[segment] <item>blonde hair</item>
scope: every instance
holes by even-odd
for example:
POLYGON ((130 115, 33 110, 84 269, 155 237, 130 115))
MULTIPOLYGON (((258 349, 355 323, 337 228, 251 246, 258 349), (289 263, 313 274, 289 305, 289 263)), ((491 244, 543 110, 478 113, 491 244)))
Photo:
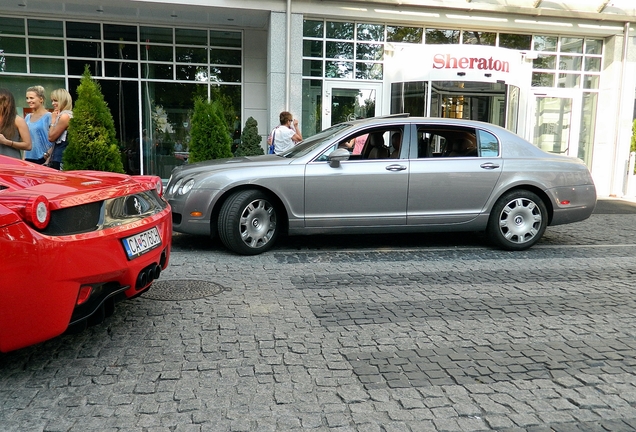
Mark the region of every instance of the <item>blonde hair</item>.
POLYGON ((37 85, 36 86, 32 86, 28 88, 27 87, 26 93, 30 92, 34 92, 40 98, 44 101, 45 99, 45 91, 44 87, 37 85))
POLYGON ((58 108, 60 112, 66 110, 72 110, 72 98, 70 94, 67 90, 63 88, 59 88, 52 91, 50 96, 51 100, 56 100, 58 103, 58 108))

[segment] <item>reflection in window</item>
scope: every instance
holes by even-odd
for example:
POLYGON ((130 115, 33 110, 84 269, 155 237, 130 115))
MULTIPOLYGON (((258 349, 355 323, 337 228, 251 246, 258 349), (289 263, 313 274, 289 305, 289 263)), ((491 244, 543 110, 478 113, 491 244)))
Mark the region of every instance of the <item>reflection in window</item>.
POLYGON ((383 80, 383 65, 379 63, 366 63, 356 62, 356 79, 383 80))
POLYGON ((358 24, 357 29, 357 40, 372 41, 384 41, 384 26, 376 24, 358 24))
POLYGON ((490 133, 482 130, 478 130, 480 157, 494 157, 498 156, 499 152, 499 148, 498 141, 496 137, 490 133))
POLYGON ((458 30, 427 29, 426 28, 425 43, 428 44, 459 44, 459 39, 460 31, 458 30))
POLYGON ((387 27, 387 42, 414 43, 418 44, 422 43, 423 35, 423 28, 419 27, 388 26, 387 27))
POLYGON ((323 60, 303 60, 303 76, 319 77, 323 77, 323 70, 322 68, 323 64, 323 60))
POLYGON ((322 57, 323 53, 323 41, 309 40, 303 40, 303 56, 308 57, 322 57))
POLYGON ((105 58, 117 59, 132 60, 137 60, 137 49, 138 45, 134 44, 112 43, 104 43, 104 54, 105 58))
POLYGON ((384 44, 374 44, 358 43, 356 46, 356 59, 361 60, 366 60, 377 61, 382 60, 384 52, 384 44))
MULTIPOLYGON (((98 42, 79 41, 75 41, 69 40, 67 43, 67 55, 71 57, 101 58, 101 44, 98 42)), ((62 56, 63 54, 57 54, 62 56)))
POLYGON ((322 80, 308 80, 303 80, 302 103, 303 108, 301 125, 303 137, 309 137, 314 135, 322 130, 322 80))
POLYGON ((532 35, 513 34, 499 33, 499 46, 505 48, 521 50, 527 50, 531 49, 532 41, 532 35))
POLYGON ((577 53, 583 53, 583 38, 569 38, 563 37, 561 40, 560 52, 577 53))
POLYGON ((347 42, 336 42, 326 41, 326 57, 336 59, 353 59, 353 55, 354 47, 353 43, 347 42))
POLYGON ((184 63, 196 63, 207 64, 208 60, 207 55, 207 51, 205 48, 185 47, 176 47, 176 61, 184 63))
POLYGON ((62 40, 50 39, 41 39, 29 38, 29 51, 31 55, 47 55, 60 56, 60 57, 64 55, 64 43, 62 40))
POLYGON ((31 73, 46 74, 63 75, 65 72, 64 63, 63 59, 40 58, 30 57, 30 69, 31 73))
POLYGON ((580 84, 581 74, 559 74, 558 83, 557 87, 562 88, 579 88, 580 84))
MULTIPOLYGON (((91 39, 101 39, 101 31, 99 23, 71 22, 66 22, 66 38, 91 39)), ((3 28, 4 26, 4 18, 3 20, 3 28)))
POLYGON ((26 54, 26 42, 25 38, 9 37, 4 37, 0 34, 0 46, 4 53, 26 54))
POLYGON ((547 73, 533 72, 532 77, 532 87, 553 87, 555 78, 554 74, 547 73))
POLYGON ((131 41, 135 42, 138 40, 137 35, 137 27, 135 26, 116 25, 110 24, 103 24, 104 39, 108 40, 119 41, 131 41))
POLYGON ((496 33, 489 32, 473 31, 462 31, 462 44, 478 45, 495 46, 496 42, 496 33))
POLYGON ((322 21, 308 20, 304 20, 303 25, 303 36, 306 37, 322 38, 324 35, 324 22, 322 21))
POLYGON ((241 65, 241 51, 237 50, 215 49, 210 49, 210 63, 215 64, 241 65))
POLYGON ((557 46, 558 38, 553 36, 546 36, 536 35, 533 40, 534 42, 534 51, 542 51, 555 52, 557 46))
POLYGON ((327 22, 326 31, 326 37, 330 39, 352 40, 354 36, 354 27, 353 23, 347 22, 327 22))
POLYGON ((142 48, 142 60, 160 61, 173 62, 173 46, 153 45, 145 45, 145 48, 142 48))
POLYGON ((210 30, 210 45, 215 46, 221 47, 238 48, 242 48, 242 36, 240 32, 218 31, 210 30))
POLYGON ((142 26, 140 29, 140 37, 142 41, 154 43, 160 43, 173 44, 173 37, 172 28, 154 27, 146 27, 142 26))
POLYGON ((331 78, 346 78, 351 79, 353 76, 353 62, 337 61, 326 61, 325 64, 325 73, 326 77, 331 78))
POLYGON ((556 55, 539 54, 537 58, 533 60, 533 69, 548 69, 552 70, 556 68, 556 55))
POLYGON ((207 32, 204 30, 187 29, 181 28, 175 28, 175 43, 182 45, 207 45, 207 32))
POLYGON ((579 135, 578 157, 585 162, 588 167, 591 167, 592 161, 592 154, 595 131, 598 93, 584 92, 583 97, 580 134, 579 135))
MULTIPOLYGON (((61 37, 64 37, 63 32, 62 21, 28 19, 28 30, 29 36, 61 37)), ((3 18, 2 21, 3 32, 4 30, 4 24, 5 18, 3 18)))
POLYGON ((181 65, 177 65, 176 70, 177 76, 177 80, 203 82, 207 82, 209 78, 209 72, 207 66, 181 65))

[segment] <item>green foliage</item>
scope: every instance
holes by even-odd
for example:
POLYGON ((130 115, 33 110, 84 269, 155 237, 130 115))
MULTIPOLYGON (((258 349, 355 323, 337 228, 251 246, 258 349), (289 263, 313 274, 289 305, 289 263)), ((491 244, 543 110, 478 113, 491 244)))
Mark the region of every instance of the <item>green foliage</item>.
POLYGON ((104 99, 99 83, 92 79, 88 66, 86 67, 77 90, 77 97, 74 103, 73 116, 69 122, 68 137, 69 144, 63 155, 63 166, 65 170, 92 170, 124 173, 124 170, 115 130, 114 121, 111 113, 104 99))
POLYGON ((232 157, 231 147, 232 141, 228 131, 228 126, 221 105, 218 101, 212 102, 207 101, 197 98, 194 104, 194 110, 191 122, 191 137, 189 157, 189 162, 192 163, 208 160, 232 157))
POLYGON ((262 138, 258 133, 258 126, 257 122, 253 117, 249 117, 245 124, 245 126, 241 135, 241 141, 235 153, 236 156, 245 156, 260 155, 265 154, 260 144, 262 138))

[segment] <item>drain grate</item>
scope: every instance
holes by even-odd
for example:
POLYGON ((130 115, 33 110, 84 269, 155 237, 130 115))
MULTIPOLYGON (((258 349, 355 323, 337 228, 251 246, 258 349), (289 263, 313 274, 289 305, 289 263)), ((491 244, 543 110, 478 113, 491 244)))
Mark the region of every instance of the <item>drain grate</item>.
POLYGON ((154 300, 174 301, 183 300, 194 300, 217 295, 225 291, 230 291, 231 289, 215 283, 207 281, 195 280, 158 280, 153 283, 149 290, 142 295, 143 298, 154 300))

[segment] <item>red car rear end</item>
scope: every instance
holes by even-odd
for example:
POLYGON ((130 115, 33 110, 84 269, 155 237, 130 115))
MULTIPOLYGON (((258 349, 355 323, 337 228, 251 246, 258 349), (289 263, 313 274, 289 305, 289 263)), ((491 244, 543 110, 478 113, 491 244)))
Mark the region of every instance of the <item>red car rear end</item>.
POLYGON ((88 325, 98 323, 111 314, 117 301, 133 297, 147 290, 168 264, 171 246, 172 228, 170 207, 161 195, 161 180, 154 176, 133 176, 91 171, 60 172, 21 161, 0 156, 0 291, 0 351, 5 352, 47 340, 68 331, 80 330, 88 325))

